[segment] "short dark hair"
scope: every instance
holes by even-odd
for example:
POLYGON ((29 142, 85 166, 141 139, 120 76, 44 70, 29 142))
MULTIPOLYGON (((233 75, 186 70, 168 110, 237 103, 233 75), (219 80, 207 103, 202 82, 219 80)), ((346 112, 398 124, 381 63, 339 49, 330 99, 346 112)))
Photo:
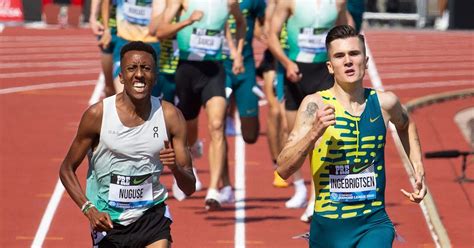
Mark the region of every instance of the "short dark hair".
POLYGON ((329 31, 325 42, 326 48, 329 52, 329 47, 331 42, 337 39, 344 39, 352 37, 357 37, 363 45, 363 50, 364 54, 366 54, 365 41, 365 39, 363 35, 357 33, 357 32, 352 26, 348 25, 339 25, 334 27, 329 31))
POLYGON ((126 53, 130 51, 143 51, 148 53, 151 54, 154 60, 155 64, 156 64, 157 59, 157 55, 155 51, 152 46, 141 41, 132 41, 128 43, 121 49, 120 56, 120 60, 121 62, 123 58, 126 53))

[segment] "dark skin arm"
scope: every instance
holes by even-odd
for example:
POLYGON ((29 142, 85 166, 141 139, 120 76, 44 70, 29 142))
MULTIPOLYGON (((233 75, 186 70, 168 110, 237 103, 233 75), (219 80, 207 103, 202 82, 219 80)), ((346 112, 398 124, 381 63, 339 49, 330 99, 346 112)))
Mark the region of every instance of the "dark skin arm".
POLYGON ((180 189, 188 196, 195 192, 195 184, 196 180, 192 168, 192 161, 187 145, 186 122, 181 112, 173 105, 163 100, 162 104, 169 140, 171 141, 165 141, 165 148, 160 151, 160 160, 164 166, 168 167, 172 172, 180 189))
MULTIPOLYGON (((99 139, 102 116, 102 103, 98 103, 90 107, 84 114, 80 122, 77 133, 65 158, 61 165, 59 176, 62 183, 69 194, 78 207, 81 208, 87 199, 77 177, 76 172, 77 169, 82 162, 89 149, 91 149, 97 144, 99 139)), ((110 217, 108 213, 100 212, 94 207, 91 207, 85 214, 89 221, 92 228, 97 231, 107 231, 113 228, 113 225, 110 217)))

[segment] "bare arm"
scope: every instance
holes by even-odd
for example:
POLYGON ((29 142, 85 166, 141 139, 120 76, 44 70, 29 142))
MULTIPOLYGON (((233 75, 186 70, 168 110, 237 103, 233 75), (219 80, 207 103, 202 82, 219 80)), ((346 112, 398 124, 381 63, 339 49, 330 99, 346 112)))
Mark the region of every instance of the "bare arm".
POLYGON ((347 9, 346 4, 346 0, 338 0, 337 3, 338 13, 338 17, 336 23, 336 25, 343 25, 348 24, 348 14, 350 17, 350 14, 347 9))
POLYGON ((284 52, 279 40, 279 35, 282 29, 284 23, 290 15, 292 1, 279 1, 276 5, 272 17, 268 20, 270 24, 268 36, 268 44, 269 48, 272 53, 282 64, 286 68, 291 62, 284 52))
POLYGON ((166 4, 166 0, 154 0, 152 3, 152 9, 151 20, 149 24, 149 31, 150 35, 156 35, 156 31, 158 27, 159 22, 162 14, 163 14, 166 4))
MULTIPOLYGON (((80 122, 77 134, 60 168, 60 179, 68 193, 80 209, 87 200, 76 174, 77 169, 90 149, 97 143, 99 138, 102 114, 102 104, 100 103, 89 108, 84 114, 80 122)), ((100 231, 105 231, 112 228, 112 223, 110 217, 107 213, 101 213, 94 207, 85 212, 85 214, 89 220, 93 229, 100 231)))
POLYGON ((99 15, 100 11, 99 12, 101 5, 101 0, 92 0, 91 2, 90 13, 89 22, 92 30, 95 35, 102 35, 103 33, 104 28, 102 24, 103 23, 98 22, 99 15))
POLYGON ((415 123, 409 116, 407 111, 401 104, 396 96, 390 92, 379 93, 382 108, 388 115, 389 119, 395 126, 400 139, 405 151, 409 158, 415 175, 415 192, 409 193, 402 189, 403 194, 407 196, 411 201, 419 203, 423 199, 426 194, 426 189, 424 183, 424 176, 425 172, 422 160, 422 153, 415 123))
POLYGON ((294 127, 290 134, 287 142, 279 155, 277 160, 278 166, 277 171, 280 176, 285 179, 289 178, 293 173, 300 169, 306 157, 314 147, 316 142, 323 134, 328 127, 335 124, 334 106, 326 105, 321 108, 318 107, 322 105, 320 100, 316 94, 306 96, 298 110, 294 127))
POLYGON ((160 159, 164 165, 168 167, 172 172, 180 189, 188 196, 195 192, 195 183, 196 179, 192 170, 192 161, 186 144, 187 144, 186 122, 180 111, 170 103, 163 101, 163 109, 167 126, 168 135, 170 139, 171 143, 170 145, 160 152, 160 159))
POLYGON ((262 36, 265 37, 266 40, 268 40, 269 35, 270 31, 271 21, 273 17, 273 13, 275 9, 277 0, 268 0, 267 3, 267 5, 265 11, 265 18, 263 23, 262 32, 262 36))
POLYGON ((266 44, 266 36, 264 33, 263 28, 265 24, 266 6, 266 4, 264 0, 257 0, 257 5, 256 10, 257 8, 256 17, 256 21, 254 24, 254 30, 253 34, 256 39, 265 44, 266 44))
POLYGON ((189 18, 176 23, 172 23, 173 18, 178 14, 178 12, 182 10, 181 1, 175 0, 167 0, 166 4, 166 8, 165 8, 161 18, 158 18, 158 20, 156 32, 156 36, 160 39, 164 39, 169 38, 175 35, 178 31, 187 26, 188 26, 201 19, 203 15, 203 11, 194 11, 189 18))
POLYGON ((103 0, 101 6, 101 11, 102 19, 104 30, 108 30, 109 28, 110 9, 110 0, 103 0))
POLYGON ((292 5, 293 1, 286 1, 278 1, 276 5, 275 10, 271 19, 270 30, 268 36, 268 46, 271 52, 286 69, 286 76, 291 82, 296 83, 301 80, 302 76, 296 63, 292 61, 287 57, 282 48, 279 39, 279 35, 284 23, 290 15, 292 11, 292 5))
POLYGON ((109 45, 112 39, 110 31, 109 23, 110 13, 110 0, 103 0, 101 6, 102 21, 103 27, 103 34, 99 42, 99 44, 102 48, 106 49, 109 45))
POLYGON ((229 6, 230 12, 234 17, 236 24, 236 33, 235 37, 237 42, 236 47, 237 51, 236 52, 241 55, 242 53, 243 48, 245 40, 246 30, 247 28, 245 19, 240 10, 239 4, 238 1, 234 0, 230 0, 229 6))

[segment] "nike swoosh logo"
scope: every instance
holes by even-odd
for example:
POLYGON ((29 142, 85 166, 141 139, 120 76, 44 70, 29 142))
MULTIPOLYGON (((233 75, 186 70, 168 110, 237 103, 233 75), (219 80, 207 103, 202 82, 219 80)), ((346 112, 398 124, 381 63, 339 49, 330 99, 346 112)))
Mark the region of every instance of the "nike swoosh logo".
POLYGON ((142 183, 149 178, 147 177, 149 176, 139 179, 135 178, 134 178, 132 182, 134 185, 138 185, 142 183))
POLYGON ((359 163, 354 165, 352 169, 352 172, 355 173, 359 173, 359 172, 364 170, 374 164, 374 161, 371 162, 373 163, 361 164, 359 163), (360 168, 359 165, 362 165, 360 168))
POLYGON ((378 118, 379 120, 380 115, 375 118, 369 118, 371 123, 375 122, 378 118))

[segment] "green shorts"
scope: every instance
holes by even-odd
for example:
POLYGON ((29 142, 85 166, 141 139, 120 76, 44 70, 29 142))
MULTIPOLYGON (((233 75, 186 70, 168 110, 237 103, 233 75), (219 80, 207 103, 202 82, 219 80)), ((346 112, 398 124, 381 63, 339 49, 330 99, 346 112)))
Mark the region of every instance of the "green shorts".
POLYGON ((152 90, 152 95, 156 97, 162 97, 162 99, 169 102, 173 104, 175 104, 175 100, 176 86, 174 78, 174 74, 169 74, 161 72, 159 74, 157 83, 155 85, 152 90))
POLYGON ((311 248, 323 247, 328 248, 349 248, 353 247, 362 248, 370 248, 374 247, 381 248, 391 248, 395 235, 395 229, 384 208, 382 208, 372 213, 347 219, 331 219, 323 217, 318 214, 314 213, 311 223, 309 243, 311 248))
POLYGON ((286 75, 286 72, 282 64, 278 62, 277 64, 276 77, 276 81, 274 87, 275 91, 275 95, 277 98, 279 102, 283 102, 284 98, 284 83, 286 75))
MULTIPOLYGON (((114 61, 113 70, 113 79, 117 78, 120 72, 120 54, 121 50, 129 41, 117 36, 116 43, 113 53, 113 63, 114 61)), ((160 68, 159 67, 160 47, 160 43, 158 42, 151 42, 153 43, 148 43, 146 44, 151 45, 154 49, 156 53, 157 57, 157 68, 160 68)), ((157 70, 157 74, 158 74, 158 69, 157 70)), ((157 80, 158 80, 158 76, 157 75, 157 80)))
POLYGON ((256 86, 256 78, 255 63, 254 59, 250 57, 244 60, 244 64, 245 72, 238 75, 234 75, 232 71, 232 60, 224 60, 224 66, 226 74, 226 88, 231 88, 234 96, 239 113, 240 117, 254 117, 258 116, 259 109, 258 104, 259 97, 251 89, 256 86))

